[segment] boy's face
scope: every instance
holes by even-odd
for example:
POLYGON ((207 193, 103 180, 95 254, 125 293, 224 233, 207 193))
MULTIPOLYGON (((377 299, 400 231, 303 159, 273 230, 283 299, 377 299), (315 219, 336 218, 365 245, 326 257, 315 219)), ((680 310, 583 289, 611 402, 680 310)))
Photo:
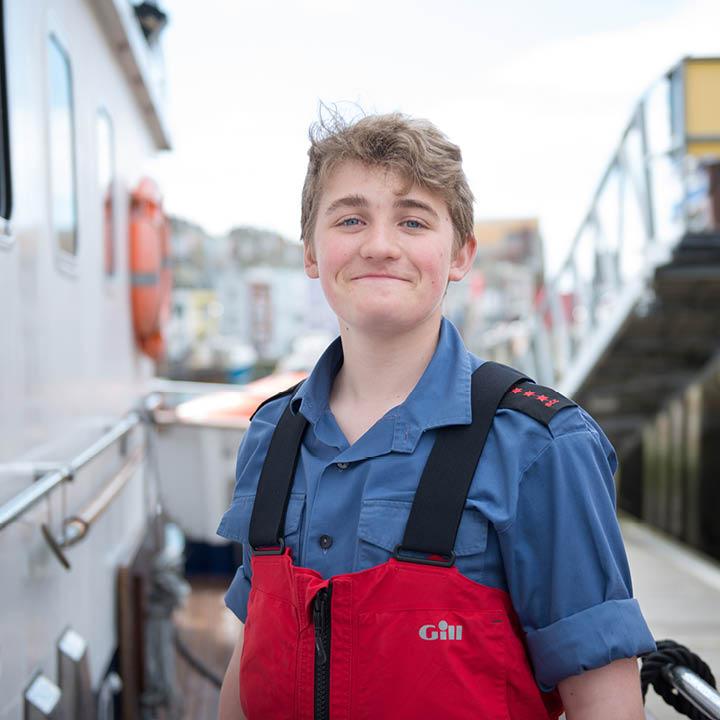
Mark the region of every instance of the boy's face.
POLYGON ((448 282, 462 279, 470 268, 476 245, 473 237, 459 250, 453 251, 454 229, 444 200, 432 192, 413 186, 404 194, 399 194, 407 183, 394 172, 378 167, 369 167, 355 161, 348 161, 338 166, 330 175, 320 198, 312 242, 305 246, 305 268, 309 277, 320 279, 325 296, 344 327, 372 334, 400 334, 440 320, 442 303, 448 282))

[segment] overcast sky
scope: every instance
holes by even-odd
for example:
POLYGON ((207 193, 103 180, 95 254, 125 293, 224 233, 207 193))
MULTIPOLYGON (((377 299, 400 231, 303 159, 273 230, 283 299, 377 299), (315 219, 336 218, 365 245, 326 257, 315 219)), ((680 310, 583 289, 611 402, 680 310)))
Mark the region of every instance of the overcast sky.
POLYGON ((167 209, 220 234, 235 225, 250 224, 279 231, 290 238, 299 238, 300 193, 306 166, 307 128, 317 117, 320 101, 339 104, 347 113, 399 111, 429 118, 462 147, 465 169, 476 198, 476 219, 538 215, 552 265, 563 254, 640 94, 682 56, 720 54, 720 2, 716 0, 604 0, 603 4, 565 0, 508 0, 503 4, 481 0, 365 0, 361 3, 338 0, 281 0, 266 3, 243 0, 164 0, 170 19, 164 38, 168 80, 168 116, 174 148, 149 168, 164 188, 167 209))

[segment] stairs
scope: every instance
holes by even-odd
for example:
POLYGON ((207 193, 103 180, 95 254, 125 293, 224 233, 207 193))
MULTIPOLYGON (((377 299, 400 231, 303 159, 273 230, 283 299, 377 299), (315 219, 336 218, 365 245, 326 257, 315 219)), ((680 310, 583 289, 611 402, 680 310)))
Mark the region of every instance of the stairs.
POLYGON ((686 234, 673 250, 670 262, 657 267, 649 283, 649 289, 637 303, 627 319, 591 371, 573 394, 574 399, 595 416, 619 452, 635 443, 645 422, 654 417, 672 397, 677 395, 691 383, 720 350, 720 234, 686 234))

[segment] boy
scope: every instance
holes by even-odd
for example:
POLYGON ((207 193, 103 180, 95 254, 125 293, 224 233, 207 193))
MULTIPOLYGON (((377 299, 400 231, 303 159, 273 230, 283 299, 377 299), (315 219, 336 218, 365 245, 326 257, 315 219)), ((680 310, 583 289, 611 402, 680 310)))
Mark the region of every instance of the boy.
POLYGON ((564 708, 569 720, 644 718, 635 655, 652 650, 654 643, 632 594, 628 568, 614 511, 614 452, 593 419, 567 399, 468 353, 454 327, 441 314, 447 283, 463 279, 474 259, 472 196, 461 167, 461 151, 430 123, 392 113, 315 131, 301 207, 306 274, 319 280, 341 331, 300 388, 273 398, 259 409, 239 450, 235 494, 217 532, 244 545, 244 561, 225 599, 247 628, 245 647, 241 631, 221 692, 220 720, 291 718, 553 718, 564 708))

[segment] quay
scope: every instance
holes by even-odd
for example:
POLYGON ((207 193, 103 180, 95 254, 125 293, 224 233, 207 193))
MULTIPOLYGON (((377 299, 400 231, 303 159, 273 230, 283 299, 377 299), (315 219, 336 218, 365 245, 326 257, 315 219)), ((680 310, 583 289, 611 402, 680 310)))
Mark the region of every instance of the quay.
MULTIPOLYGON (((664 534, 627 516, 622 516, 621 525, 632 574, 634 592, 655 639, 671 639, 685 646, 703 659, 709 666, 717 679, 720 674, 720 565, 664 534)), ((646 703, 647 716, 655 720, 678 720, 681 716, 649 687, 646 703)))

